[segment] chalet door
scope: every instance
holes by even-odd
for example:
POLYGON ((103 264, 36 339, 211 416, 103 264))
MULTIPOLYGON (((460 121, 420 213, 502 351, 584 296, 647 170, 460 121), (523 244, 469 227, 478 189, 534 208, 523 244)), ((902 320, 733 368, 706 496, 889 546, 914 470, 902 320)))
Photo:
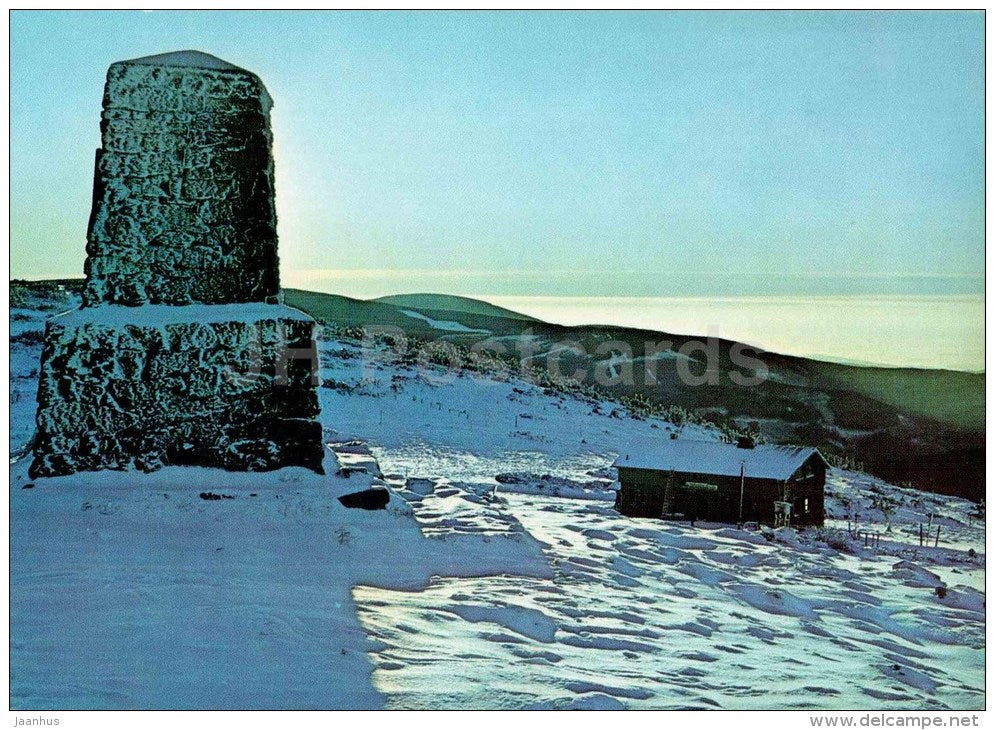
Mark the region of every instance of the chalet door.
POLYGON ((696 520, 713 521, 721 518, 721 506, 717 502, 719 495, 717 486, 703 483, 689 482, 676 490, 675 511, 684 515, 685 519, 696 520))
POLYGON ((696 490, 689 493, 688 498, 692 511, 689 516, 693 516, 696 520, 711 520, 710 507, 710 500, 714 495, 710 493, 696 490))

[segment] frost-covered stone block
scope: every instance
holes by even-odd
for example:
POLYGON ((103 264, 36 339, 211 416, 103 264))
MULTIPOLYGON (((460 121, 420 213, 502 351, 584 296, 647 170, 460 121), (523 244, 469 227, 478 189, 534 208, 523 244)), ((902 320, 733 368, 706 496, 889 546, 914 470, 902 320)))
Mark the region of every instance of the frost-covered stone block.
POLYGON ((125 305, 254 302, 275 301, 279 288, 270 109, 273 103, 258 76, 201 52, 187 51, 114 63, 108 71, 103 102, 102 143, 95 160, 93 203, 88 231, 84 307, 108 303, 125 305))
POLYGON ((102 144, 96 155, 93 204, 89 226, 83 308, 51 320, 47 327, 38 396, 37 431, 32 476, 53 476, 98 469, 156 469, 167 464, 217 467, 232 470, 263 470, 294 465, 322 471, 323 445, 318 417, 317 368, 313 320, 299 312, 273 304, 279 289, 270 110, 272 103, 258 76, 206 54, 186 51, 116 63, 108 71, 103 107, 102 144))
POLYGON ((296 310, 276 305, 251 304, 178 307, 153 305, 137 308, 110 306, 79 309, 48 321, 38 392, 37 436, 31 474, 35 477, 64 475, 79 471, 134 468, 151 471, 166 465, 194 465, 252 471, 299 465, 321 473, 323 453, 316 382, 317 360, 313 320, 296 310))

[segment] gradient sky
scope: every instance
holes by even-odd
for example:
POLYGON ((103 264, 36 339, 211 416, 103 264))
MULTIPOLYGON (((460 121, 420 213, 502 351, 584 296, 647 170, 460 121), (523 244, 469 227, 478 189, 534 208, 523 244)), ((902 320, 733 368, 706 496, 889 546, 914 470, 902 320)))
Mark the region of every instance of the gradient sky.
POLYGON ((280 251, 285 285, 349 278, 381 291, 431 289, 470 294, 670 295, 716 291, 729 294, 790 293, 982 291, 984 231, 984 17, 982 13, 501 13, 49 12, 17 11, 11 19, 11 276, 28 278, 81 275, 104 74, 115 60, 192 47, 259 73, 274 98, 280 251))

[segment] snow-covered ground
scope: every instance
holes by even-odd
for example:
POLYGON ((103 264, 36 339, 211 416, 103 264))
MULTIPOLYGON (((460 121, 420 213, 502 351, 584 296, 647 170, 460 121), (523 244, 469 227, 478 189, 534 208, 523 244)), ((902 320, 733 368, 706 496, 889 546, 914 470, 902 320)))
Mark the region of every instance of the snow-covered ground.
POLYGON ((435 579, 426 591, 400 592, 360 587, 354 591, 364 624, 382 644, 375 652, 375 681, 394 707, 523 707, 624 706, 634 708, 977 708, 983 705, 983 595, 968 587, 951 588, 942 602, 933 592, 940 579, 917 564, 889 557, 848 555, 784 532, 750 533, 727 527, 698 528, 619 518, 608 505, 528 495, 505 496, 508 514, 543 544, 555 572, 551 579, 504 575, 477 579, 435 579))
MULTIPOLYGON (((517 380, 504 382, 476 374, 421 373, 378 356, 371 363, 355 342, 333 340, 322 343, 322 418, 328 441, 352 476, 317 477, 299 469, 250 476, 175 467, 150 475, 105 473, 27 482, 25 447, 31 437, 39 342, 42 312, 36 307, 12 314, 11 615, 11 706, 20 709, 59 707, 467 707, 978 708, 984 706, 984 526, 967 501, 899 489, 860 473, 830 471, 827 530, 742 531, 719 525, 687 525, 621 517, 610 506, 611 462, 633 439, 666 438, 671 424, 630 418, 614 404, 564 395, 517 380), (385 513, 343 509, 335 497, 381 478, 392 487, 391 504, 385 513), (941 525, 940 546, 918 547, 918 523, 941 525), (849 523, 882 535, 874 548, 846 532, 849 523)), ((718 439, 716 431, 685 426, 681 438, 718 439)))
POLYGON ((488 330, 470 328, 460 323, 449 320, 436 320, 416 311, 401 309, 402 313, 410 318, 422 320, 434 329, 451 332, 468 333, 489 334, 488 330))

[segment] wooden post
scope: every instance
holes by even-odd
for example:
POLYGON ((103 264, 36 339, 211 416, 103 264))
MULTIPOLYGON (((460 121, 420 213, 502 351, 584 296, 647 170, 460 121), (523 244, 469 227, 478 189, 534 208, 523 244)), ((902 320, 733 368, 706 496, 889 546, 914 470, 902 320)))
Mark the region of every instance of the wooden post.
POLYGON ((742 528, 743 524, 743 509, 745 485, 745 460, 741 460, 741 478, 740 489, 739 512, 739 527, 742 528))
POLYGON ((937 529, 934 547, 938 547, 939 538, 940 534, 940 525, 937 525, 937 529))
POLYGON ((923 527, 922 523, 919 523, 919 544, 921 548, 923 544, 923 527))

